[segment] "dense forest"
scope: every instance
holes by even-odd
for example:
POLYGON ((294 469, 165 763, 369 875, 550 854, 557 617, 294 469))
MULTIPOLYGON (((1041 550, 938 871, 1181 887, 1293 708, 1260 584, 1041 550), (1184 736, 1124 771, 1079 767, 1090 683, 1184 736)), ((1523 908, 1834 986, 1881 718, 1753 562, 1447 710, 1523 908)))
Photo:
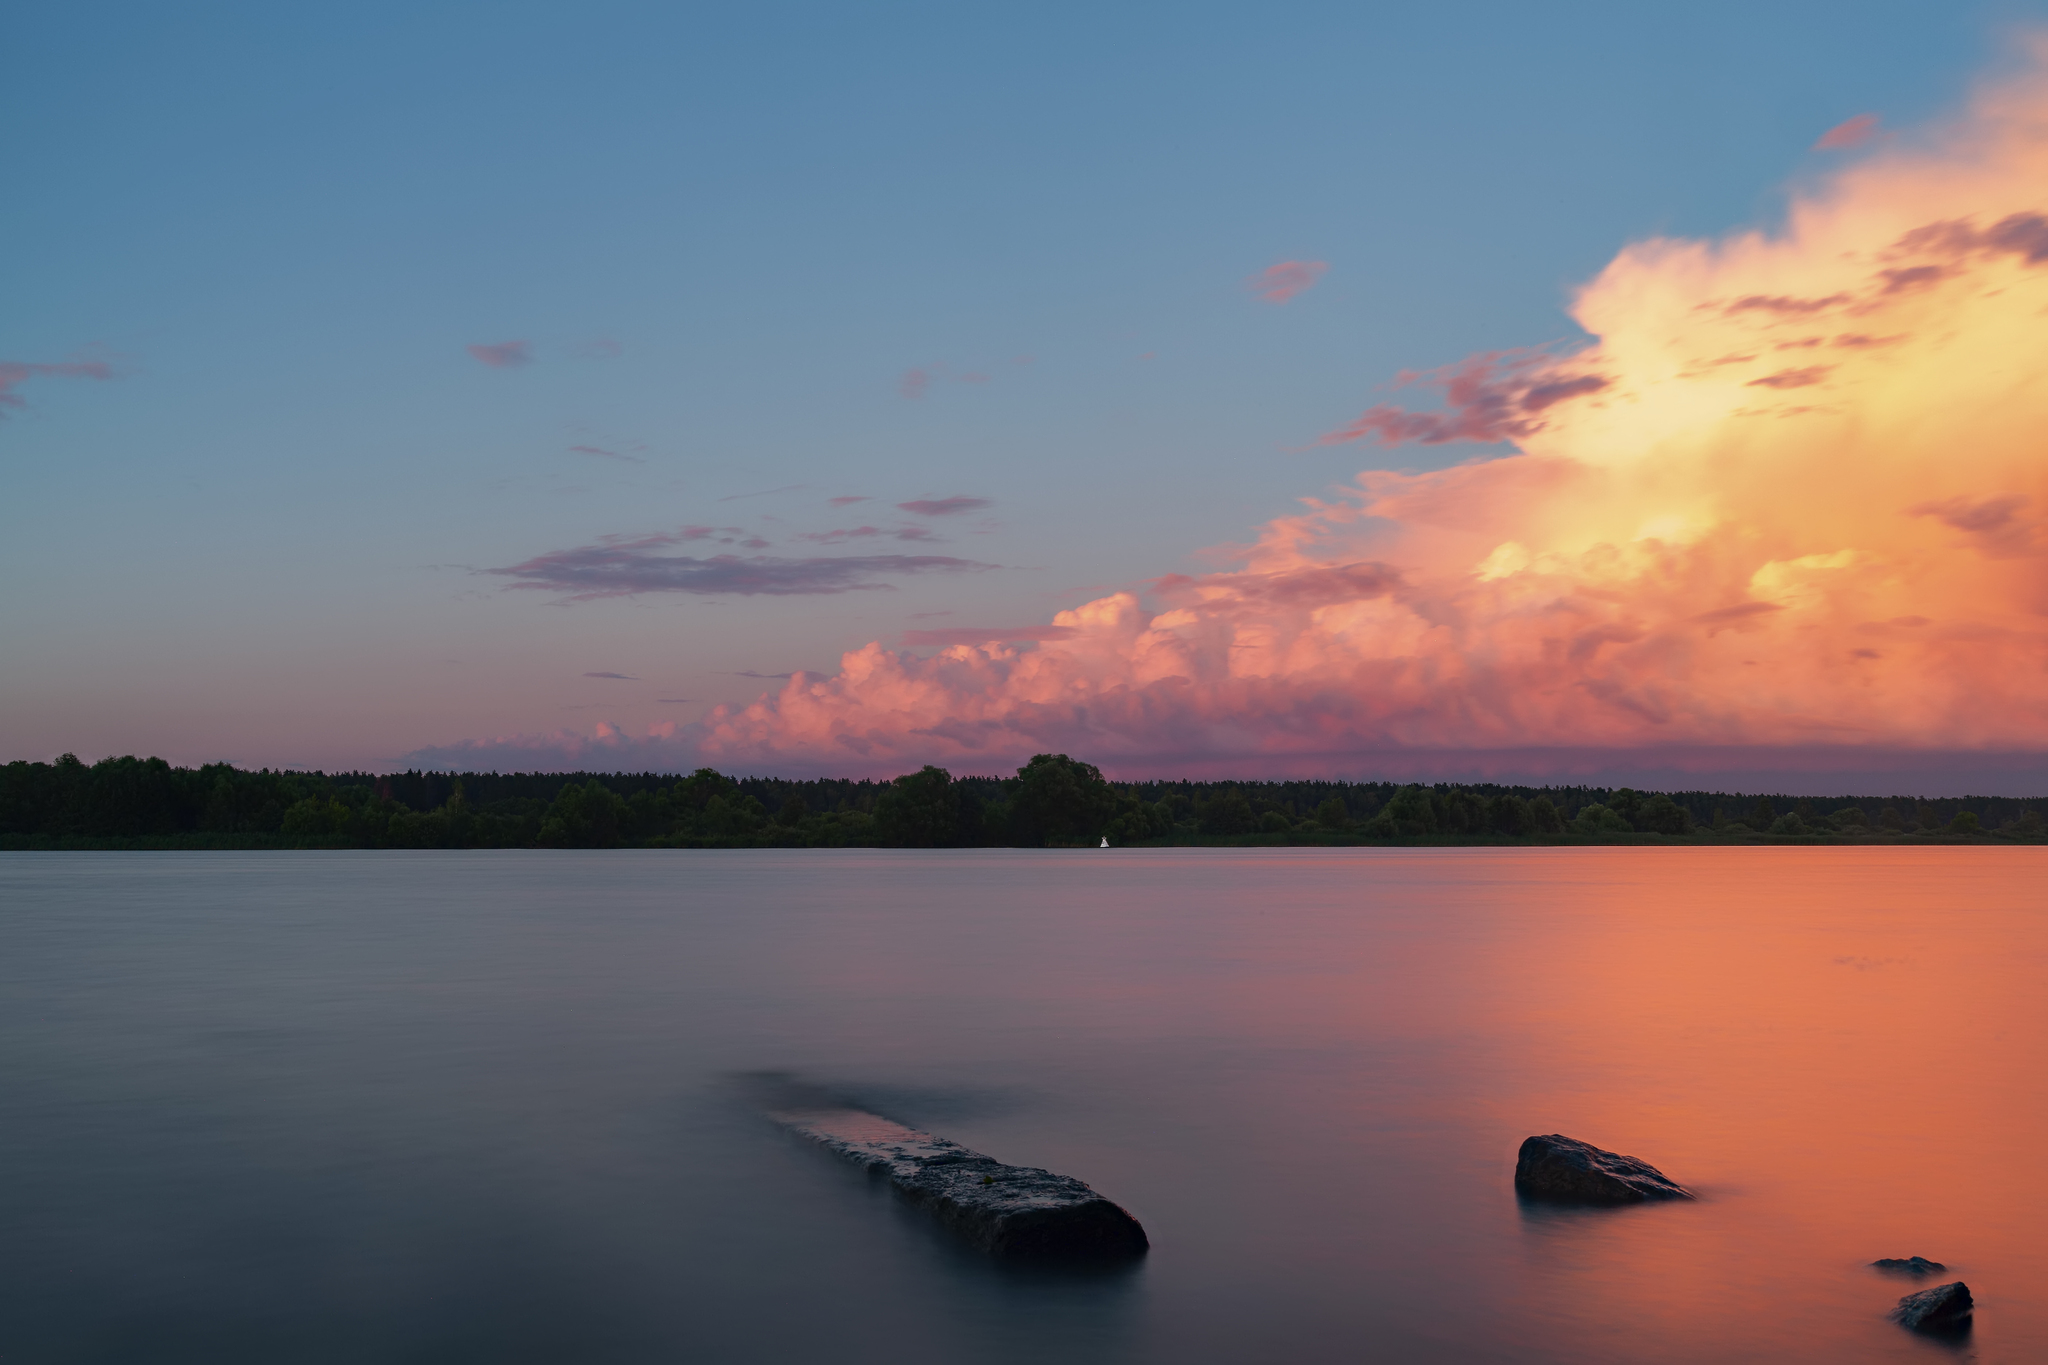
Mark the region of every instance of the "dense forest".
POLYGON ((1626 788, 1415 785, 1367 782, 1112 782, 1091 765, 1060 755, 1038 755, 1012 777, 955 777, 935 766, 888 781, 735 778, 704 768, 683 778, 663 774, 325 773, 173 766, 160 759, 110 758, 90 766, 67 754, 53 764, 13 762, 0 769, 0 849, 62 848, 934 847, 1207 844, 1814 842, 2033 842, 2048 836, 2048 802, 1997 798, 1848 797, 1819 799, 1699 792, 1641 793, 1626 788))

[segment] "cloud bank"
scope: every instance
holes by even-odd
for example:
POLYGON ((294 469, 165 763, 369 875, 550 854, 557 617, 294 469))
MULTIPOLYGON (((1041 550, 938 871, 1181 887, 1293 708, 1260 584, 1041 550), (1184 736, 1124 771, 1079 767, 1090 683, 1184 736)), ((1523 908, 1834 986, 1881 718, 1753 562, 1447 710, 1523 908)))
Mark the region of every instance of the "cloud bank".
MULTIPOLYGON (((1442 392, 1441 408, 1373 407, 1324 442, 1509 441, 1509 456, 1422 475, 1374 471, 1262 529, 1238 571, 1164 579, 1057 614, 1035 647, 959 635, 929 657, 872 644, 844 656, 837 675, 798 674, 777 694, 709 713, 696 742, 705 761, 754 770, 900 773, 926 761, 990 772, 1039 750, 1069 750, 1122 771, 1353 771, 1403 755, 1440 770, 1583 771, 1583 754, 1662 755, 1704 771, 1721 755, 1789 755, 1792 767, 1888 772, 1899 754, 2048 752, 2048 588, 2041 517, 2048 508, 2048 329, 2048 86, 2039 45, 2030 75, 1983 91, 1966 115, 1917 142, 1890 142, 1792 203, 1783 228, 1707 241, 1656 239, 1629 246, 1577 294, 1571 313, 1597 341, 1579 351, 1499 350, 1403 381, 1442 392)), ((748 569, 654 568, 595 549, 509 571, 572 589, 748 569)))

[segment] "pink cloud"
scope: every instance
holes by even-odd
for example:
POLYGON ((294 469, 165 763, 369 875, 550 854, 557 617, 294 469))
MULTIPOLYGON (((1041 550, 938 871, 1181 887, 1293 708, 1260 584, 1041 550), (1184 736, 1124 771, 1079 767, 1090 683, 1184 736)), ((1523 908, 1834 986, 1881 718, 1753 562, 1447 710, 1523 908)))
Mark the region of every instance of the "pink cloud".
POLYGON ((30 378, 49 377, 67 377, 106 380, 113 378, 111 367, 105 362, 97 360, 74 361, 50 363, 0 361, 0 407, 22 407, 26 400, 12 391, 30 378))
POLYGON ((873 499, 868 496, 840 496, 828 499, 828 505, 836 509, 841 508, 873 499))
POLYGON ((1286 260, 1269 267, 1246 280, 1244 286, 1262 300, 1276 304, 1284 304, 1315 285, 1328 268, 1327 262, 1312 260, 1286 260))
POLYGON ((916 500, 897 504, 898 509, 924 516, 945 516, 981 509, 993 505, 990 499, 958 495, 940 499, 916 500))
POLYGON ((499 343, 481 344, 471 344, 465 348, 476 360, 492 368, 520 367, 530 363, 529 342, 521 339, 499 343))
POLYGON ((1855 116, 1831 128, 1822 135, 1814 145, 1816 150, 1836 150, 1852 148, 1863 144, 1876 134, 1879 124, 1878 115, 1865 113, 1855 116))
POLYGON ((912 368, 904 371, 898 382, 898 390, 902 397, 915 400, 923 397, 936 376, 934 370, 929 368, 912 368))

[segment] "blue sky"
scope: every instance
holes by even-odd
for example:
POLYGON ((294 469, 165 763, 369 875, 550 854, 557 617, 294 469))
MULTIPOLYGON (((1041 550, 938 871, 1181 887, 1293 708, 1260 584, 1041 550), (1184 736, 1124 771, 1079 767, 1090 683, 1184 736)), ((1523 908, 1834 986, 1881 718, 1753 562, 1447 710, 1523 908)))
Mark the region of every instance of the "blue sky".
POLYGON ((1787 190, 1826 162, 1814 139, 1856 113, 1908 125, 1953 105, 2041 5, 1033 5, 111 5, 21 10, 0 53, 0 107, 14 136, 0 209, 0 363, 105 363, 112 378, 31 374, 0 422, 0 738, 6 759, 131 752, 276 765, 385 767, 412 750, 481 736, 679 720, 759 693, 758 674, 834 667, 841 652, 915 628, 1034 622, 1107 589, 1222 562, 1204 555, 1366 466, 1453 462, 1481 452, 1312 446, 1379 398, 1397 371, 1572 335, 1563 300, 1628 240, 1769 222, 1787 190), (891 590, 784 596, 655 593, 571 603, 488 573, 603 539, 729 525, 779 557, 920 553, 1000 567, 887 575, 891 590), (1282 307, 1255 299, 1243 281, 1285 259, 1328 262, 1318 283, 1282 307), (467 348, 522 341, 530 363, 488 366, 467 348), (956 495, 988 506, 934 517, 897 506, 956 495), (870 525, 888 536, 804 541, 870 525))

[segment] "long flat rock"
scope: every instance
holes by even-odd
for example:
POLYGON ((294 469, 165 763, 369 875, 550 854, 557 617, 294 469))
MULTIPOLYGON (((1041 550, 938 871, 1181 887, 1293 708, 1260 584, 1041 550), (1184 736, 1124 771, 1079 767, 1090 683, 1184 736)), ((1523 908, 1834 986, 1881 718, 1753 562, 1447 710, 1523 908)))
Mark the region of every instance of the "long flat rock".
POLYGON ((1084 1260, 1125 1259, 1143 1254, 1150 1244, 1138 1220, 1079 1180, 1035 1168, 1008 1165, 951 1141, 851 1107, 776 1109, 769 1116, 787 1128, 888 1181, 901 1196, 932 1213, 944 1225, 984 1252, 1003 1257, 1084 1260))

